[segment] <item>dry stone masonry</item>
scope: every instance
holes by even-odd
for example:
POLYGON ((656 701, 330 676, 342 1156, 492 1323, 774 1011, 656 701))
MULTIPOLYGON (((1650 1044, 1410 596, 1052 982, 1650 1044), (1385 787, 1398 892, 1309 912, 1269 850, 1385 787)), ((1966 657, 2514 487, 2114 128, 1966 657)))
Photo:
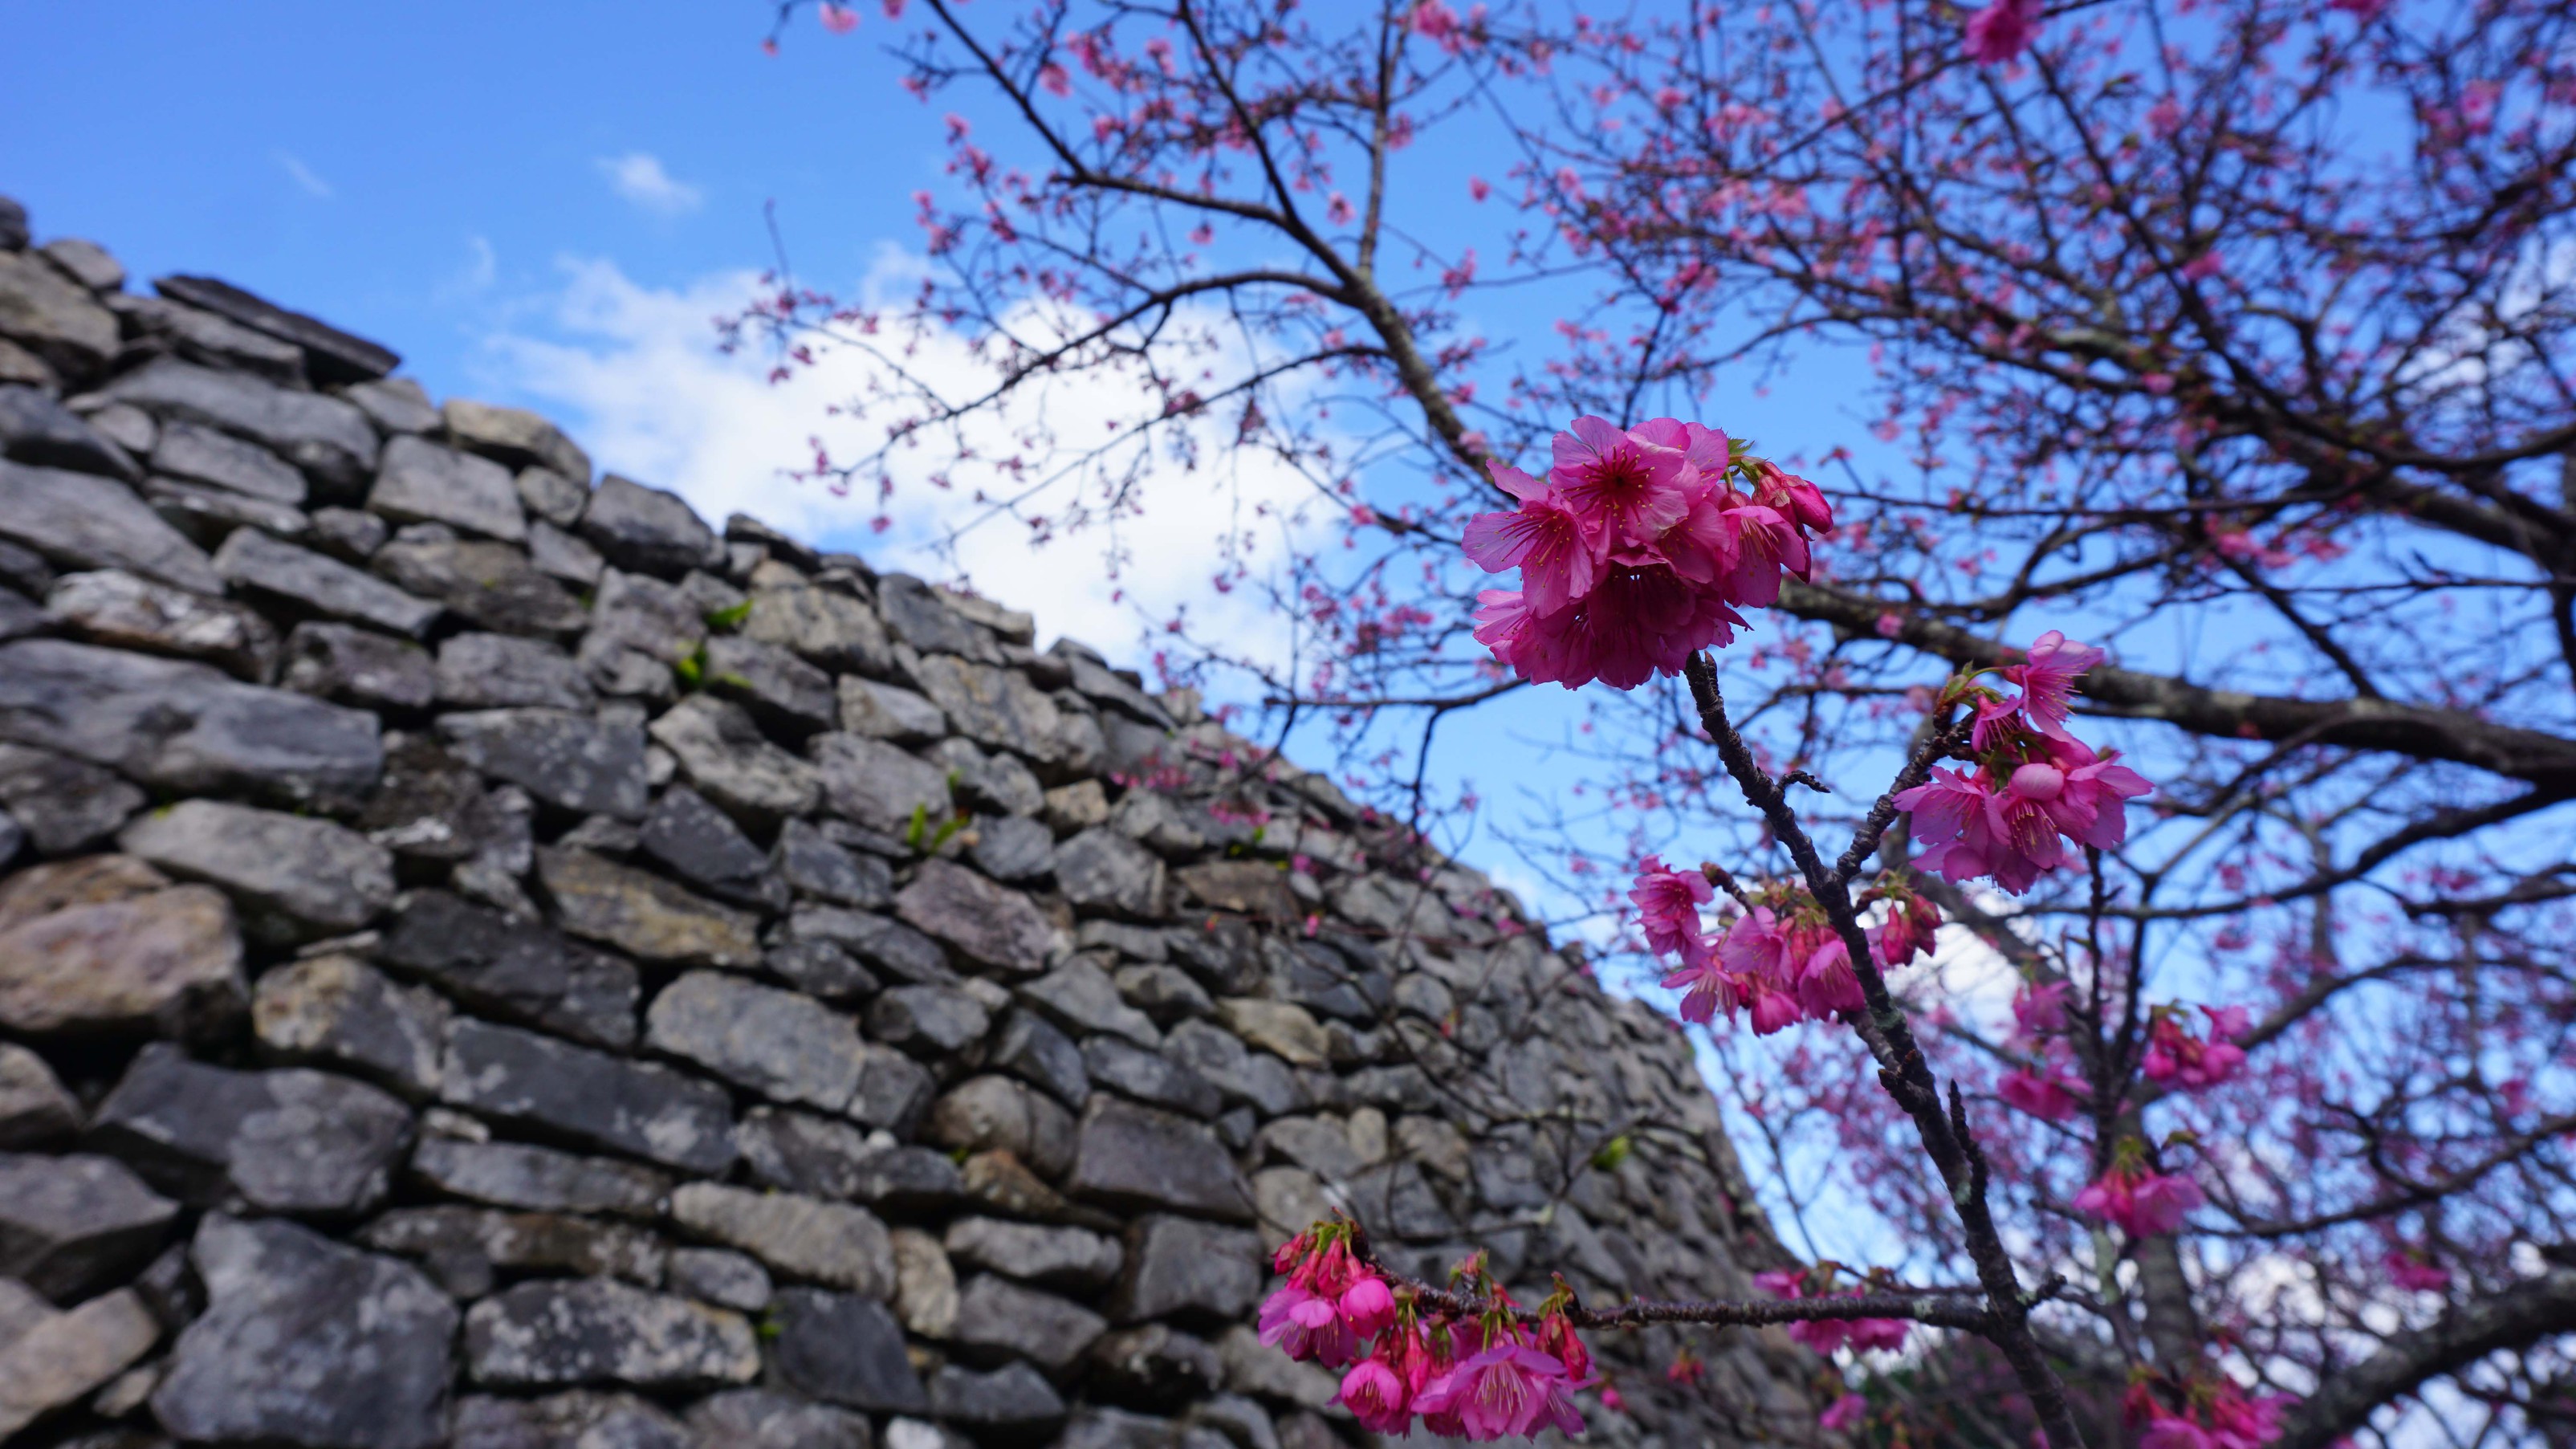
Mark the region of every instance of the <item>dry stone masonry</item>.
MULTIPOLYGON (((1200 714, 1069 640, 1039 652, 1029 617, 805 545, 740 515, 714 528, 672 494, 594 469, 581 447, 528 412, 426 396, 385 349, 212 278, 167 276, 140 295, 105 250, 74 239, 32 245, 22 210, 0 205, 0 1441, 113 1449, 180 1442, 336 1449, 1063 1445, 1071 1449, 1316 1449, 1364 1442, 1322 1372, 1261 1347, 1249 1327, 1272 1245, 1335 1207, 1359 1217, 1393 1261, 1431 1276, 1476 1244, 1536 1298, 1559 1269, 1591 1299, 1729 1295, 1775 1259, 1681 1037, 1525 927, 1516 904, 1200 714)), ((1594 1416, 1608 1442, 1688 1445, 1811 1438, 1810 1360, 1750 1332, 1699 1339, 1707 1383, 1668 1388, 1663 1334, 1605 1347, 1631 1412, 1594 1416)))

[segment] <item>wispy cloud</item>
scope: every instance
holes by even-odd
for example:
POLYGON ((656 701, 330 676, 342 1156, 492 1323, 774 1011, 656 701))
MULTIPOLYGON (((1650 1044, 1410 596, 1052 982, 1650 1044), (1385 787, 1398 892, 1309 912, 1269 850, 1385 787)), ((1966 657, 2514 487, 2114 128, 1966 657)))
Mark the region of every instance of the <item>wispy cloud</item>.
POLYGON ((662 215, 676 215, 695 210, 704 201, 701 189, 670 176, 659 158, 646 152, 631 152, 621 156, 600 158, 596 164, 617 195, 644 209, 662 215))
MULTIPOLYGON (((851 547, 886 568, 966 581, 1005 604, 1039 611, 1041 625, 1130 656, 1148 625, 1186 607, 1196 630, 1273 661, 1287 654, 1286 622, 1249 588, 1219 588, 1215 540, 1256 522, 1268 541, 1247 556, 1259 574, 1292 538, 1311 542, 1321 530, 1305 517, 1311 485, 1264 455, 1244 449, 1230 466, 1149 479, 1139 510, 1117 522, 1040 541, 1025 524, 993 515, 968 486, 951 491, 930 481, 954 457, 937 448, 893 459, 894 493, 882 502, 785 477, 786 470, 811 463, 817 441, 848 457, 883 436, 884 423, 835 413, 835 405, 869 395, 886 380, 856 353, 827 353, 820 366, 772 383, 763 357, 719 354, 707 318, 737 310, 760 289, 752 273, 715 275, 676 290, 639 285, 608 260, 568 262, 568 283, 536 326, 516 322, 492 338, 498 390, 555 410, 601 465, 682 493, 710 521, 744 510, 825 547, 851 547), (1128 564, 1113 581, 1106 554, 1114 549, 1128 564), (881 509, 888 521, 881 534, 869 526, 881 509)), ((1040 416, 1067 435, 1099 435, 1102 419, 1134 409, 1127 384, 1080 376, 1062 381, 1008 414, 979 420, 967 442, 977 456, 1005 457, 1040 416)), ((906 358, 912 371, 958 396, 990 384, 989 365, 960 338, 934 337, 906 358)), ((1213 421, 1206 451, 1222 455, 1231 435, 1213 421)), ((1053 494, 1035 503, 1050 513, 1066 500, 1053 494)), ((886 275, 872 291, 896 287, 900 279, 886 275)))
POLYGON ((275 160, 300 189, 317 199, 331 199, 334 195, 334 189, 297 156, 281 150, 274 153, 275 160))

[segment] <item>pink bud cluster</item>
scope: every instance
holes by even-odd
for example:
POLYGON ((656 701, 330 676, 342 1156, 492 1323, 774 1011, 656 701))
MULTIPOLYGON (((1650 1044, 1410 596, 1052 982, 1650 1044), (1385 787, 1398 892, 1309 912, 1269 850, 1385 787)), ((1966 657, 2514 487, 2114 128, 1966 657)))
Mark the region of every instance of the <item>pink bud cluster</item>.
POLYGON ((2159 1008, 2153 1015, 2141 1071, 2150 1081, 2195 1090, 2218 1085, 2230 1079, 2244 1064, 2247 1054, 2234 1042, 2248 1033, 2251 1017, 2244 1006, 2205 1007, 2198 1008, 2208 1018, 2209 1030, 2206 1038, 2191 1034, 2179 1009, 2159 1008))
POLYGON ((1529 681, 1574 688, 1597 678, 1617 688, 1634 688, 1659 672, 1677 674, 1694 651, 1729 642, 1745 621, 1736 610, 1776 603, 1784 572, 1805 579, 1810 569, 1809 536, 1831 532, 1832 511, 1816 486, 1752 457, 1716 429, 1663 417, 1624 431, 1603 418, 1586 416, 1553 439, 1553 464, 1543 480, 1497 461, 1489 465, 1495 483, 1519 501, 1518 509, 1471 518, 1461 540, 1467 556, 1491 573, 1520 569, 1522 589, 1483 591, 1475 637, 1529 681))
POLYGON ((1338 1397, 1364 1428, 1379 1434, 1409 1434, 1416 1421, 1435 1435, 1483 1441, 1529 1435, 1547 1427, 1578 1435, 1585 1427, 1569 1396, 1595 1383, 1588 1352, 1554 1298, 1533 1326, 1511 1310, 1509 1297, 1487 1279, 1477 1259, 1461 1267, 1496 1310, 1472 1321, 1421 1308, 1415 1290, 1397 1290, 1354 1250, 1355 1234, 1348 1223, 1321 1223, 1283 1246, 1274 1257, 1274 1269, 1289 1278, 1259 1310, 1259 1337, 1296 1358, 1336 1369, 1348 1365, 1338 1397))
MULTIPOLYGON (((1846 944, 1811 899, 1792 888, 1776 887, 1718 932, 1703 932, 1698 909, 1712 898, 1712 889, 1701 872, 1676 872, 1652 855, 1642 861, 1631 893, 1649 947, 1659 955, 1678 956, 1681 963, 1665 976, 1661 985, 1685 992, 1680 1011, 1685 1020, 1706 1024, 1722 1011, 1730 1018, 1745 1009, 1757 1034, 1768 1035, 1803 1020, 1826 1020, 1864 1008, 1866 1002, 1846 944)), ((1887 919, 1867 932, 1874 960, 1889 970, 1931 950, 1941 918, 1938 908, 1889 880, 1865 893, 1864 900, 1888 899, 1887 919)))
POLYGON ((1987 876, 2008 893, 2018 894, 2071 858, 2070 844, 2108 850, 2126 839, 2125 801, 2151 792, 2149 781, 2118 762, 2118 752, 2098 753, 2066 732, 2068 704, 2075 679, 2103 657, 2101 650, 2073 643, 2053 629, 2034 642, 2024 663, 1997 671, 2022 692, 2013 698, 1980 686, 1952 687, 1977 707, 1970 742, 1976 768, 1966 772, 1935 766, 1930 781, 1897 794, 1893 803, 1912 814, 1914 838, 1924 849, 1918 865, 1956 884, 1987 876))
MULTIPOLYGON (((1856 1350, 1895 1351, 1903 1346, 1910 1325, 1906 1320, 1877 1318, 1800 1320, 1783 1325, 1789 1337, 1821 1354, 1829 1355, 1846 1345, 1856 1350)), ((1753 1276, 1754 1285, 1777 1298, 1792 1300, 1828 1297, 1839 1268, 1825 1262, 1812 1269, 1795 1268, 1766 1271, 1753 1276)), ((1869 1290, 1866 1283, 1850 1289, 1850 1296, 1862 1296, 1869 1290)))
POLYGON ((2199 1380, 2170 1395, 2183 1401, 2178 1405, 2169 1403, 2153 1382, 2135 1383, 2124 1398, 2124 1415, 2139 1428, 2138 1449, 2258 1449, 2280 1437, 2282 1409, 2291 1401, 2284 1395, 2250 1396, 2230 1379, 2199 1380))
POLYGON ((2072 1205, 2078 1212, 2116 1225, 2131 1238, 2166 1236, 2178 1231, 2188 1213, 2206 1201, 2200 1186, 2186 1175, 2161 1173, 2140 1164, 2114 1165, 2076 1195, 2072 1205))

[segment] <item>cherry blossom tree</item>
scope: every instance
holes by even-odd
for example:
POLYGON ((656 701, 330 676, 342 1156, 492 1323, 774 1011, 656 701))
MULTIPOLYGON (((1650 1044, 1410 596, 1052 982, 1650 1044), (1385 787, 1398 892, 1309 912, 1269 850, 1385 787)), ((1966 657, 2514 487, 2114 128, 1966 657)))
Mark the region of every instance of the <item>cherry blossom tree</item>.
POLYGON ((1364 1224, 1325 1223, 1283 1250, 1267 1336, 1346 1372, 1345 1399, 1364 1423, 1482 1436, 1573 1423, 1593 1367, 1580 1335, 1642 1323, 1777 1324, 1836 1364, 1820 1428, 1899 1441, 2324 1445, 2447 1433, 2451 1442, 2562 1442, 2576 1428, 2572 1045, 2576 809, 2576 14, 2539 0, 1801 4, 1714 0, 1621 17, 1431 0, 1321 12, 1228 0, 1049 0, 1010 14, 888 0, 914 93, 946 114, 949 185, 918 197, 930 267, 913 296, 849 304, 788 281, 732 326, 792 369, 836 348, 872 356, 881 444, 814 462, 818 478, 881 495, 910 458, 1034 533, 1113 539, 1155 486, 1232 487, 1249 458, 1306 480, 1309 502, 1246 508, 1215 581, 1265 597, 1297 630, 1284 663, 1164 620, 1159 665, 1257 704, 1276 738, 1329 736, 1351 781, 1417 830, 1445 818, 1427 764, 1443 721, 1505 717, 1541 687, 1581 688, 1585 734, 1513 840, 1607 929, 1706 1042, 1785 1243, 1805 1253, 1738 1304, 1521 1304, 1475 1263, 1447 1286, 1404 1279, 1373 1258, 1364 1224), (1842 391, 1843 437, 1765 438, 1765 395, 1822 377, 1842 391), (1133 412, 1072 427, 1030 403, 1066 375, 1132 383, 1133 412), (909 365, 926 335, 970 338, 990 381, 961 395, 909 365), (1823 1200, 1878 1227, 1837 1241, 1809 1218, 1823 1200), (1537 313, 1548 329, 1496 340, 1479 318, 1537 313), (1011 449, 973 446, 1007 416, 1011 449))

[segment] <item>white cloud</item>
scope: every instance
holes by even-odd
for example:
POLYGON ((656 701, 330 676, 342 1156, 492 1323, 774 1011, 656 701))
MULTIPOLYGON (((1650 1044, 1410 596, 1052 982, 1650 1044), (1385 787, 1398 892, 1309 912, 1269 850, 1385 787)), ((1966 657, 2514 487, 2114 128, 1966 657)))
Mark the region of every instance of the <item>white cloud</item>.
MULTIPOLYGON (((876 366, 858 354, 842 351, 773 384, 766 358, 718 353, 711 318, 736 311, 759 287, 750 272, 708 276, 681 290, 639 286, 609 260, 567 261, 565 287, 549 301, 543 323, 492 336, 499 387, 535 400, 561 419, 601 466, 680 493, 711 522, 744 511, 824 547, 860 552, 879 568, 957 582, 1039 619, 1042 644, 1060 632, 1129 659, 1146 625, 1186 606, 1195 632, 1222 639, 1233 649, 1278 658, 1286 654, 1286 622, 1252 589, 1216 590, 1217 539, 1265 508, 1270 540, 1252 555, 1253 569, 1278 556, 1280 531, 1305 530, 1297 509, 1314 496, 1306 481, 1262 455, 1230 455, 1222 467, 1159 473, 1147 483, 1140 511, 1117 522, 1115 542, 1127 563, 1113 583, 1103 556, 1112 539, 1097 527, 1037 543, 1026 526, 974 498, 970 486, 942 490, 927 479, 951 459, 930 449, 896 456, 885 531, 870 530, 878 502, 786 476, 811 464, 815 440, 844 457, 857 455, 884 427, 832 411, 869 388, 876 366)), ((1115 381, 1069 376, 1007 414, 974 424, 967 442, 981 457, 1005 456, 1042 406, 1050 426, 1073 436, 1133 410, 1133 395, 1115 381)), ((960 339, 933 338, 906 360, 910 370, 957 397, 990 375, 960 339)), ((899 292, 910 263, 896 262, 877 280, 899 292)))
POLYGON ((677 215, 698 209, 704 198, 700 188, 671 177, 658 157, 646 152, 631 152, 621 156, 601 158, 595 163, 619 196, 648 211, 667 216, 677 215))
POLYGON ((317 199, 331 199, 335 194, 333 188, 298 157, 282 150, 274 153, 276 161, 299 188, 317 199))

